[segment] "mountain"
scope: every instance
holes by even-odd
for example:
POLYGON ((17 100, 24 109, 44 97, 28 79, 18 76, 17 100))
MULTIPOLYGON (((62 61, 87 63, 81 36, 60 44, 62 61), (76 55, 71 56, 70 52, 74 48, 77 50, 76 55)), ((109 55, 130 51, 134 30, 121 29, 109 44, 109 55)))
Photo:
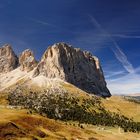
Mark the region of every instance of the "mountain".
POLYGON ((11 71, 18 67, 18 57, 17 57, 12 49, 12 47, 8 44, 5 45, 1 47, 3 48, 0 48, 0 73, 3 73, 11 71))
POLYGON ((36 60, 32 51, 28 49, 24 51, 17 58, 11 46, 7 50, 7 45, 3 46, 1 50, 3 50, 0 56, 3 67, 3 71, 0 72, 0 136, 0 140, 7 140, 12 139, 17 140, 21 139, 34 140, 44 139, 45 140, 69 140, 74 139, 93 140, 98 140, 102 139, 106 140, 111 139, 118 140, 131 139, 133 140, 139 138, 140 126, 140 115, 139 111, 140 107, 140 103, 123 96, 112 96, 107 88, 102 69, 99 60, 89 52, 78 49, 64 43, 58 43, 49 47, 44 53, 40 61, 36 60), (103 97, 111 97, 109 98, 101 98, 103 97), (3 65, 3 60, 5 64, 3 65))
POLYGON ((56 43, 48 48, 43 55, 40 62, 37 62, 32 51, 28 49, 22 52, 18 59, 17 57, 13 51, 10 45, 6 45, 0 49, 0 60, 2 67, 1 66, 0 84, 1 82, 0 90, 2 90, 15 85, 18 83, 20 84, 19 81, 24 80, 25 85, 31 86, 31 82, 37 85, 44 85, 46 86, 51 80, 51 84, 54 83, 69 83, 89 93, 98 95, 104 97, 110 97, 111 95, 108 89, 107 89, 105 80, 102 69, 100 65, 100 63, 97 57, 93 56, 90 52, 80 50, 79 48, 74 48, 71 46, 65 43, 56 43))
POLYGON ((37 66, 37 62, 32 51, 28 49, 24 51, 20 54, 19 59, 20 67, 21 71, 27 71, 28 72, 32 70, 37 66))

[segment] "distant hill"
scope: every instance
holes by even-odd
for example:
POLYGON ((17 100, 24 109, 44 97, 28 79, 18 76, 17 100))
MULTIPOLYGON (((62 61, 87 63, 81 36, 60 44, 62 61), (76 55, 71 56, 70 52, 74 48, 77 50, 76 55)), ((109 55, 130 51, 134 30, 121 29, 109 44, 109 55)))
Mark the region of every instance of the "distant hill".
POLYGON ((140 93, 136 93, 134 94, 130 94, 126 96, 128 96, 138 100, 140 100, 140 93))
POLYGON ((133 94, 128 94, 128 96, 140 96, 140 93, 135 93, 133 94))

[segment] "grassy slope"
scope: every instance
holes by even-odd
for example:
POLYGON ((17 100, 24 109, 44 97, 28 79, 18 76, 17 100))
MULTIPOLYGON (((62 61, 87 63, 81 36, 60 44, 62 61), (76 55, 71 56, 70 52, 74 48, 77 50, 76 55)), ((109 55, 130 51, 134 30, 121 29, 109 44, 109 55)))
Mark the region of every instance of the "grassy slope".
MULTIPOLYGON (((28 110, 20 109, 11 109, 6 107, 7 103, 6 99, 6 95, 1 93, 0 104, 0 136, 0 140, 4 140, 9 138, 9 136, 11 140, 13 138, 14 140, 19 139, 27 139, 32 140, 36 138, 44 140, 60 140, 65 138, 69 140, 74 140, 79 139, 88 140, 91 138, 95 138, 101 140, 126 140, 124 139, 131 140, 135 140, 138 138, 140 138, 140 134, 128 133, 123 133, 123 131, 118 129, 119 128, 104 127, 100 126, 84 125, 84 129, 80 128, 76 122, 67 122, 67 126, 65 122, 57 121, 46 118, 41 116, 37 114, 30 114, 26 112, 30 112, 28 110)), ((140 113, 137 111, 140 109, 140 105, 125 100, 121 97, 115 96, 112 97, 108 99, 110 100, 102 99, 102 101, 105 107, 109 110, 113 112, 118 112, 127 116, 135 118, 133 119, 139 121, 140 121, 140 113)), ((85 93, 78 89, 74 89, 73 85, 65 85, 65 87, 72 95, 72 93, 76 93, 80 98, 89 98, 90 96, 86 94, 85 93)))
POLYGON ((65 138, 69 140, 74 140, 78 139, 87 140, 90 138, 93 138, 105 140, 126 140, 124 139, 134 140, 137 138, 139 138, 138 134, 128 133, 119 133, 117 128, 110 128, 104 127, 105 130, 99 129, 98 128, 100 127, 89 125, 84 125, 84 129, 80 128, 76 122, 67 122, 67 126, 64 122, 59 121, 55 121, 41 116, 36 114, 27 114, 27 110, 24 110, 0 108, 0 119, 1 117, 0 124, 0 138, 1 140, 5 140, 9 138, 16 140, 17 139, 27 139, 31 140, 36 138, 44 140, 60 140, 65 138), (75 126, 71 125, 75 123, 75 126))
POLYGON ((130 118, 132 118, 136 121, 140 121, 140 104, 135 104, 137 103, 130 102, 124 99, 122 98, 124 97, 118 96, 113 96, 107 100, 103 100, 103 103, 106 108, 107 109, 113 112, 117 112, 129 117, 130 118))
MULTIPOLYGON (((102 99, 102 102, 106 109, 112 112, 115 112, 126 116, 130 118, 132 118, 136 121, 140 122, 140 104, 136 104, 136 103, 125 100, 122 96, 113 96, 107 99, 102 99)), ((88 98, 90 97, 89 94, 85 94, 87 93, 79 89, 74 87, 73 85, 69 84, 68 85, 66 84, 64 85, 63 85, 72 95, 72 93, 76 93, 76 95, 77 95, 81 98, 88 98)))
MULTIPOLYGON (((90 138, 95 138, 101 140, 131 140, 135 140, 138 138, 140 138, 140 134, 128 133, 123 133, 123 131, 117 128, 106 127, 89 125, 83 125, 84 129, 80 128, 76 122, 64 122, 52 120, 41 116, 37 114, 30 114, 26 112, 30 112, 28 110, 20 109, 11 109, 6 107, 8 103, 6 99, 7 95, 8 94, 0 93, 0 140, 4 140, 9 139, 9 137, 14 140, 19 139, 19 140, 23 139, 28 140, 35 140, 35 138, 43 140, 64 140, 65 138, 68 140, 74 140, 79 139, 86 140, 90 140, 90 138)), ((140 110, 140 103, 139 105, 135 103, 124 100, 122 97, 117 96, 113 96, 107 100, 102 98, 102 102, 106 109, 107 109, 113 112, 117 112, 131 118, 132 116, 136 121, 140 121, 140 112, 137 110, 140 110)), ((70 84, 65 83, 61 83, 64 88, 73 96, 73 95, 78 97, 79 98, 90 98, 89 94, 88 94, 81 90, 70 84)), ((40 90, 39 87, 34 86, 33 85, 31 90, 36 91, 40 90)))

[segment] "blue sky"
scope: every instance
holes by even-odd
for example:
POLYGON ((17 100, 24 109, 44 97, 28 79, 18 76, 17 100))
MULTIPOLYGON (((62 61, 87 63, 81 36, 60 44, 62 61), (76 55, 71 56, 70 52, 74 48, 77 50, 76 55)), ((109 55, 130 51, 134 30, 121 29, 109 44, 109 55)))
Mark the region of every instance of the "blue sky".
POLYGON ((66 42, 74 46, 82 49, 91 51, 94 55, 98 56, 101 62, 110 91, 115 94, 140 93, 140 25, 140 0, 0 0, 0 45, 7 43, 11 43, 15 51, 18 54, 27 48, 29 48, 33 50, 38 60, 39 60, 41 56, 48 46, 53 44, 57 42, 66 42))

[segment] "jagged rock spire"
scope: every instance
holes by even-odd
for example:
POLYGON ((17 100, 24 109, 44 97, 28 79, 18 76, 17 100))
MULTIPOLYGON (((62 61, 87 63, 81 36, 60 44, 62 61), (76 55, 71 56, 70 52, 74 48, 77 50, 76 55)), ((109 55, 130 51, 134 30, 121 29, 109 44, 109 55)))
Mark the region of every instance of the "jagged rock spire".
POLYGON ((11 45, 7 44, 6 44, 0 48, 0 73, 5 73, 15 69, 16 67, 17 69, 18 63, 18 57, 17 57, 12 49, 11 45))
POLYGON ((30 49, 26 49, 28 50, 23 51, 19 57, 20 69, 23 71, 27 71, 28 72, 32 70, 37 66, 37 62, 32 51, 30 49))

